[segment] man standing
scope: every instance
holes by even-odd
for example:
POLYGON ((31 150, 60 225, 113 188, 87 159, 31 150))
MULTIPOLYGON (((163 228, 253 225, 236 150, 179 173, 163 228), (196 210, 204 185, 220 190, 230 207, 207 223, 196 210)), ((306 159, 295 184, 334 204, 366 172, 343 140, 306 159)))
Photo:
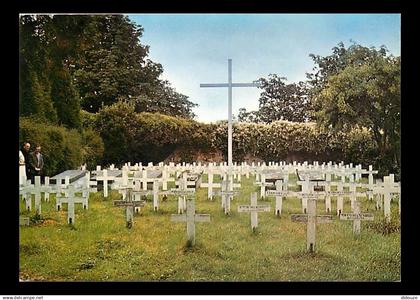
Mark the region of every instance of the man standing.
POLYGON ((31 173, 31 179, 34 184, 34 177, 37 176, 41 176, 41 182, 43 181, 42 174, 42 169, 44 164, 43 157, 41 153, 41 147, 40 145, 36 145, 35 151, 31 153, 30 157, 31 173))

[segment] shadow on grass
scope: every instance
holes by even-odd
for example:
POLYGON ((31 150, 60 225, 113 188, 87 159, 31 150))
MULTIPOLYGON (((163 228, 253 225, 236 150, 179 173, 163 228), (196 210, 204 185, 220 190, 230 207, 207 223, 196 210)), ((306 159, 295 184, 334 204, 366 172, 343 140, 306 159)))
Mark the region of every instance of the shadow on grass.
POLYGON ((278 258, 281 260, 290 260, 309 261, 313 261, 318 263, 321 261, 327 263, 339 266, 344 266, 347 262, 346 260, 339 256, 334 255, 321 251, 317 251, 313 252, 305 251, 301 251, 293 252, 283 255, 278 258))

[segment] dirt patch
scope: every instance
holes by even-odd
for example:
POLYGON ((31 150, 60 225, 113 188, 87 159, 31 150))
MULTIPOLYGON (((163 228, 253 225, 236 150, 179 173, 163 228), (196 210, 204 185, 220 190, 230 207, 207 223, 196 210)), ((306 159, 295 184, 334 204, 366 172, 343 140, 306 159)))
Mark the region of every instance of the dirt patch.
POLYGON ((38 281, 46 281, 46 278, 42 276, 34 274, 28 273, 29 272, 20 271, 19 274, 19 281, 21 282, 38 281))
POLYGON ((58 221, 54 219, 45 219, 38 225, 42 226, 46 226, 57 225, 58 223, 58 221))

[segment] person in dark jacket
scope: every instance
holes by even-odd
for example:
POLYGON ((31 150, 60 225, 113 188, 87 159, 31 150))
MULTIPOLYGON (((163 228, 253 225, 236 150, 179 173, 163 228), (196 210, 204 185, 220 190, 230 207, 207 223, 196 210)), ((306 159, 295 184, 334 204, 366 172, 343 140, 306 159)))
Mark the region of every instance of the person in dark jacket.
POLYGON ((41 150, 41 146, 36 144, 35 151, 31 153, 30 158, 31 179, 32 183, 34 183, 34 177, 37 176, 41 176, 41 182, 43 181, 42 178, 42 171, 44 164, 43 155, 42 157, 41 150))

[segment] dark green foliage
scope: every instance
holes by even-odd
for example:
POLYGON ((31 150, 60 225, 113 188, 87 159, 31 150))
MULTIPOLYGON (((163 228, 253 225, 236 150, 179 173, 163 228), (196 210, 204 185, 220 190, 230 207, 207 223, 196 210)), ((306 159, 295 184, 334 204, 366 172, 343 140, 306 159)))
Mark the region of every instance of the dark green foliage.
POLYGON ((95 128, 96 124, 97 123, 95 123, 97 119, 98 113, 91 113, 84 110, 80 110, 81 123, 83 128, 95 128))
POLYGON ((189 101, 187 96, 178 93, 170 86, 169 82, 160 80, 159 76, 163 73, 163 67, 147 58, 149 47, 138 42, 143 33, 143 28, 133 23, 126 17, 118 15, 110 16, 91 16, 89 25, 85 27, 83 36, 86 41, 84 45, 84 55, 75 62, 74 76, 81 98, 81 103, 84 110, 91 112, 98 112, 102 105, 107 106, 122 100, 134 103, 136 112, 157 112, 191 119, 194 115, 191 110, 196 104, 189 101))
POLYGON ((303 82, 287 84, 283 81, 287 79, 274 74, 270 74, 268 79, 262 78, 260 80, 262 92, 261 92, 259 100, 259 110, 257 111, 246 112, 246 109, 241 108, 238 117, 239 121, 248 122, 263 122, 268 123, 279 120, 285 120, 295 122, 306 122, 309 118, 309 102, 305 83, 303 82))
POLYGON ((41 15, 25 15, 20 18, 19 28, 20 32, 20 116, 33 116, 41 120, 81 130, 80 107, 90 112, 97 112, 103 105, 108 106, 121 100, 130 101, 135 105, 136 112, 146 111, 156 112, 189 118, 194 116, 192 108, 197 105, 189 101, 188 97, 175 91, 168 81, 160 80, 163 69, 161 65, 147 58, 149 47, 140 43, 143 28, 133 23, 125 16, 119 15, 87 16, 41 15))
POLYGON ((41 18, 36 20, 28 16, 23 16, 20 23, 19 30, 20 37, 19 42, 19 98, 20 116, 27 116, 32 115, 40 120, 53 122, 57 122, 57 115, 51 97, 51 85, 48 76, 48 54, 45 48, 45 44, 44 40, 40 38, 41 32, 38 33, 38 37, 35 33, 42 24, 45 23, 45 19, 41 18))
MULTIPOLYGON (((227 157, 227 129, 226 122, 221 122, 214 124, 205 124, 186 119, 171 117, 156 113, 136 113, 132 104, 124 102, 119 102, 108 107, 104 107, 95 118, 96 129, 100 134, 104 142, 104 163, 145 162, 151 161, 155 163, 163 161, 177 150, 182 161, 193 161, 197 159, 197 153, 207 153, 221 150, 225 158, 227 157)), ((346 133, 340 132, 326 131, 316 127, 314 123, 301 123, 281 121, 277 121, 269 124, 243 123, 234 124, 233 137, 233 153, 235 160, 239 162, 248 157, 260 158, 266 161, 293 160, 343 161, 347 163, 360 163, 366 166, 372 164, 377 167, 375 159, 376 155, 374 142, 371 133, 365 129, 355 129, 346 133)))
POLYGON ((78 96, 77 92, 71 83, 71 79, 68 70, 62 68, 55 70, 54 75, 51 79, 51 95, 55 105, 57 112, 59 123, 64 125, 70 128, 74 128, 81 129, 80 110, 80 104, 78 100, 78 96))
POLYGON ((44 123, 39 120, 25 117, 19 118, 19 142, 27 141, 31 143, 32 148, 37 142, 41 145, 44 158, 44 175, 48 176, 52 176, 68 169, 76 168, 86 161, 89 162, 96 162, 100 160, 103 150, 103 145, 98 136, 94 137, 95 135, 91 130, 86 131, 83 136, 77 131, 73 129, 69 130, 64 127, 44 123))
POLYGON ((133 162, 141 161, 145 162, 149 161, 158 162, 164 159, 172 153, 175 149, 180 148, 195 150, 201 149, 205 150, 209 148, 210 142, 208 138, 209 134, 205 125, 191 120, 172 117, 156 113, 136 113, 134 105, 131 103, 121 101, 100 110, 97 117, 96 124, 96 128, 100 133, 105 145, 104 164, 113 163, 120 164, 128 161, 133 162))
POLYGON ((328 128, 345 131, 353 128, 362 126, 370 130, 376 145, 379 168, 382 174, 399 172, 400 164, 400 113, 401 106, 400 83, 400 58, 387 55, 387 50, 383 48, 378 49, 365 47, 355 44, 346 49, 342 43, 334 49, 333 55, 325 57, 313 56, 314 61, 318 65, 316 73, 310 76, 313 92, 312 103, 315 110, 314 115, 319 125, 328 128))
POLYGON ((104 152, 104 144, 101 137, 97 132, 90 128, 86 128, 81 132, 82 144, 81 152, 82 154, 82 161, 86 164, 88 169, 92 170, 96 168, 96 166, 102 164, 102 159, 104 152))
POLYGON ((80 25, 77 21, 80 17, 70 18, 63 16, 56 16, 52 17, 45 15, 36 17, 30 16, 21 16, 19 26, 20 38, 20 116, 33 116, 41 120, 65 125, 70 128, 80 129, 80 118, 79 114, 80 106, 77 92, 74 88, 66 63, 73 57, 77 55, 77 45, 74 45, 80 25))

